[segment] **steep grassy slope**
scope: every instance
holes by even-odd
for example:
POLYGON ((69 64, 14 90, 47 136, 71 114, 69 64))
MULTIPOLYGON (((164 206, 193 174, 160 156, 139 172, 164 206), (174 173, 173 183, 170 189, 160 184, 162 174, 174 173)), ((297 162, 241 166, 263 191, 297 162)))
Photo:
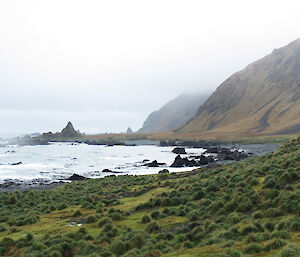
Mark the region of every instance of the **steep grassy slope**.
POLYGON ((218 88, 209 98, 206 103, 199 108, 197 116, 183 128, 178 131, 182 133, 199 133, 203 132, 211 135, 221 133, 243 136, 250 135, 283 134, 292 134, 300 131, 300 39, 299 39, 282 48, 276 49, 269 55, 249 65, 243 70, 233 75, 222 84, 218 88))
POLYGON ((193 95, 181 95, 174 99, 170 101, 157 111, 151 113, 147 118, 144 123, 142 128, 137 132, 161 132, 170 130, 175 129, 181 127, 187 123, 191 119, 196 115, 197 111, 201 105, 207 100, 208 96, 204 95, 197 94, 193 95))
POLYGON ((167 174, 152 176, 122 176, 72 183, 50 190, 0 193, 0 256, 122 256, 133 257, 178 256, 182 257, 193 256, 229 257, 250 256, 288 257, 300 255, 300 137, 283 146, 275 153, 231 165, 222 166, 215 169, 202 168, 191 172, 167 174))

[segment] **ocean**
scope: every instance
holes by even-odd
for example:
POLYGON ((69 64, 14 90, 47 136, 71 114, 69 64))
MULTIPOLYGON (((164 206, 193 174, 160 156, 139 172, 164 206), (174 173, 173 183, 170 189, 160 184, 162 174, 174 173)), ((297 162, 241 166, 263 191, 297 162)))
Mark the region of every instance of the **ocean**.
MULTIPOLYGON (((134 175, 155 174, 166 167, 171 172, 175 172, 191 170, 196 168, 171 168, 169 167, 173 162, 176 156, 172 151, 175 147, 160 147, 156 145, 120 146, 107 147, 107 146, 81 144, 75 143, 52 143, 49 145, 23 146, 12 145, 0 147, 0 183, 5 181, 14 180, 18 180, 21 182, 31 181, 37 179, 42 179, 46 181, 57 181, 66 179, 75 173, 90 178, 98 178, 114 174, 112 173, 103 173, 102 169, 108 169, 118 173, 118 175, 123 175, 127 174, 134 175), (156 161, 167 164, 165 166, 157 167, 145 167, 143 161, 145 160, 156 161)), ((192 149, 187 148, 186 150, 189 155, 199 155, 205 151, 205 149, 192 149)))

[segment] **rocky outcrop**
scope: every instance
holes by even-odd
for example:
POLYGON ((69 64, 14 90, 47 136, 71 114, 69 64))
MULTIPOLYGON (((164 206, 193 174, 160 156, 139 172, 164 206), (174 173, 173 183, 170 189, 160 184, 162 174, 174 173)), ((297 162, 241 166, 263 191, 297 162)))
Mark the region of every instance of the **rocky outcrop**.
POLYGON ((161 170, 157 173, 160 174, 168 174, 169 172, 169 170, 168 169, 165 169, 161 170))
POLYGON ((173 149, 172 152, 176 154, 187 154, 185 150, 186 149, 181 147, 177 147, 173 149))
POLYGON ((126 134, 130 134, 133 133, 133 129, 132 131, 131 127, 128 127, 127 132, 126 130, 126 134))
POLYGON ((65 138, 69 138, 78 137, 81 135, 77 132, 76 132, 74 128, 72 123, 70 122, 68 122, 67 126, 63 129, 59 135, 60 136, 65 138))
POLYGON ((152 161, 154 162, 144 164, 143 166, 152 167, 157 167, 166 165, 166 163, 158 163, 157 160, 152 161))
POLYGON ((75 181, 80 181, 89 179, 85 177, 74 173, 72 176, 65 180, 75 181))

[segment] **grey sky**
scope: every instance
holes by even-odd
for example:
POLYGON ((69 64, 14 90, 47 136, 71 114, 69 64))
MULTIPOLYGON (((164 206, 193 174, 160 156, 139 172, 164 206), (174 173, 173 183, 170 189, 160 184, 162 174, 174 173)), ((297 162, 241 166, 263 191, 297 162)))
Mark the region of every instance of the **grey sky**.
POLYGON ((117 1, 35 0, 18 1, 12 0, 1 0, 0 8, 0 133, 10 133, 45 131, 59 131, 70 119, 79 130, 87 132, 125 131, 129 124, 135 130, 140 127, 148 114, 179 94, 186 92, 211 92, 233 73, 243 68, 251 62, 268 54, 275 48, 279 48, 300 37, 300 2, 296 0, 274 1, 265 0, 237 1, 193 1, 185 0, 117 1))

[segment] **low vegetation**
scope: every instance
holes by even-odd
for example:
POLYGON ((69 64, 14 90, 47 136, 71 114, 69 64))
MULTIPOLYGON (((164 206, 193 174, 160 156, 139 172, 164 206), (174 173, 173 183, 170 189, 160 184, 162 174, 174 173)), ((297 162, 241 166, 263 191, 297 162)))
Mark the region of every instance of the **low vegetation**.
POLYGON ((234 164, 221 166, 214 169, 202 168, 191 172, 164 174, 148 176, 112 176, 100 179, 71 183, 49 190, 0 193, 0 256, 41 256, 45 257, 96 256, 156 257, 161 256, 211 256, 228 257, 251 256, 272 256, 285 257, 300 256, 300 137, 284 145, 276 152, 234 164))

